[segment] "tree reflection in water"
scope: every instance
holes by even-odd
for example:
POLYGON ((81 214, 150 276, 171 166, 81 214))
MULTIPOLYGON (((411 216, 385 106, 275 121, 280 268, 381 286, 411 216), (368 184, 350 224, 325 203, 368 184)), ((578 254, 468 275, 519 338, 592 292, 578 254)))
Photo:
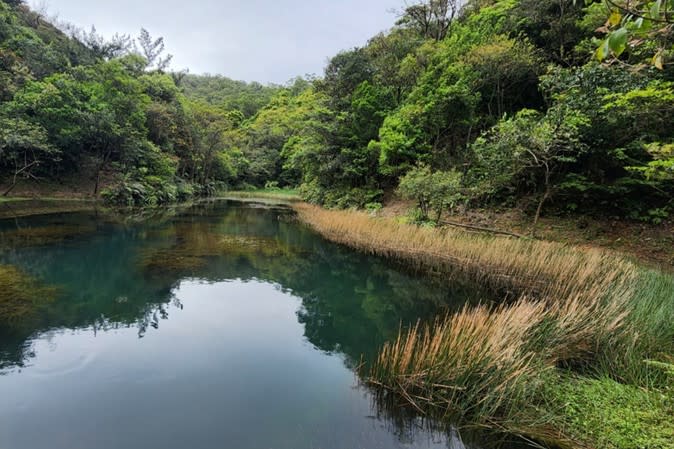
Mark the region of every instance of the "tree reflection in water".
MULTIPOLYGON (((291 210, 274 207, 255 207, 233 202, 212 202, 164 212, 160 215, 144 213, 120 220, 114 215, 92 210, 0 220, 0 242, 12 242, 0 255, 0 265, 14 267, 59 292, 51 301, 32 301, 33 312, 9 326, 0 321, 0 373, 24 366, 34 357, 33 344, 42 335, 54 335, 74 331, 97 333, 136 327, 139 340, 155 330, 161 332, 161 322, 182 311, 183 305, 175 293, 184 280, 211 283, 237 282, 270 284, 302 301, 295 315, 303 327, 305 339, 322 352, 340 355, 348 367, 354 370, 362 359, 371 360, 382 343, 395 337, 401 327, 485 297, 475 286, 456 282, 450 287, 412 275, 384 260, 357 253, 327 242, 296 221, 291 210)), ((414 440, 420 432, 445 440, 456 447, 462 447, 461 441, 451 428, 438 426, 437 421, 420 419, 413 411, 405 409, 378 394, 369 395, 367 388, 361 385, 362 392, 375 401, 376 419, 386 423, 402 442, 414 440)))
POLYGON ((182 306, 172 293, 183 279, 198 279, 210 282, 222 282, 230 280, 269 282, 303 300, 297 318, 305 327, 305 337, 319 350, 345 354, 350 365, 375 352, 380 344, 396 335, 400 326, 431 316, 444 308, 458 307, 469 300, 477 300, 481 295, 474 287, 458 284, 448 290, 428 281, 422 281, 397 269, 383 260, 358 254, 325 241, 294 220, 291 211, 280 208, 254 208, 231 202, 214 202, 191 207, 172 216, 151 216, 120 224, 113 217, 93 211, 39 216, 0 221, 0 241, 10 241, 15 245, 0 256, 0 262, 18 267, 48 285, 57 286, 60 293, 55 301, 38 304, 34 318, 17 323, 12 329, 0 325, 3 366, 22 365, 30 355, 29 338, 47 330, 90 328, 94 333, 137 325, 140 338, 151 328, 158 328, 161 320, 168 319, 171 308, 179 310, 182 306), (15 239, 18 228, 22 236, 37 235, 37 239, 15 239))

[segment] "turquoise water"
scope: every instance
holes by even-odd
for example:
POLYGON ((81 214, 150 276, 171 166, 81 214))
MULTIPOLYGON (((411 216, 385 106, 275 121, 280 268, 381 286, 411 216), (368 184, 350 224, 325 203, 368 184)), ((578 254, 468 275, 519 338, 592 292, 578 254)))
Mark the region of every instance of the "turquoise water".
MULTIPOLYGON (((362 356, 369 360, 383 342, 394 337, 402 326, 480 298, 474 287, 458 285, 452 289, 414 276, 379 259, 359 254, 326 242, 297 221, 288 209, 222 201, 165 211, 160 215, 126 216, 123 220, 96 210, 0 219, 0 265, 16 267, 36 279, 35 286, 54 288, 33 302, 31 311, 20 318, 0 320, 0 449, 61 448, 132 448, 343 449, 464 447, 456 431, 435 432, 422 420, 379 405, 354 374, 362 356)), ((465 445, 482 447, 483 442, 465 445)))

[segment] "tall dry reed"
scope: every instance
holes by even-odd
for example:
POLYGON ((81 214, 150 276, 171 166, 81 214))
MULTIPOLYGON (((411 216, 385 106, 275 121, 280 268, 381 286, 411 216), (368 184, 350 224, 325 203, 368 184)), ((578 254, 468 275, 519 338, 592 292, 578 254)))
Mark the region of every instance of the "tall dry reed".
POLYGON ((520 414, 541 391, 541 385, 549 380, 558 366, 590 363, 600 354, 609 352, 630 338, 631 331, 626 324, 629 300, 633 295, 638 271, 634 265, 610 253, 594 249, 579 249, 556 243, 477 235, 458 230, 426 229, 355 211, 332 211, 298 203, 295 207, 301 219, 329 239, 373 254, 406 261, 420 269, 429 270, 445 275, 461 274, 495 288, 506 288, 516 292, 521 298, 512 303, 493 306, 466 307, 461 312, 441 318, 430 324, 401 330, 398 339, 385 345, 368 374, 371 382, 400 397, 418 411, 460 415, 482 423, 507 422, 520 414))
POLYGON ((403 260, 419 269, 435 271, 444 275, 463 274, 477 282, 500 288, 504 287, 516 290, 520 294, 544 298, 567 298, 579 295, 612 292, 620 295, 631 288, 637 271, 632 264, 610 253, 595 249, 575 249, 558 243, 530 240, 520 240, 506 237, 478 235, 459 230, 424 228, 398 222, 392 219, 371 217, 365 213, 357 211, 333 211, 302 203, 293 206, 302 220, 330 240, 361 250, 389 258, 403 260))

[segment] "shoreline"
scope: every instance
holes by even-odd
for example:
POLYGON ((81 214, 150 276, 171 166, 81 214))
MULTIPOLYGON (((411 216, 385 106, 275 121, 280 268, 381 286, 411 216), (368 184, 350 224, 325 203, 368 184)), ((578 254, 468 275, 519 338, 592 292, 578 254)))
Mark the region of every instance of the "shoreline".
POLYGON ((674 360, 674 331, 657 334, 672 321, 674 278, 663 272, 643 267, 609 251, 550 242, 521 240, 498 236, 487 236, 447 229, 426 229, 400 223, 392 218, 373 217, 364 212, 327 210, 304 203, 292 204, 302 221, 330 241, 447 276, 449 281, 457 271, 491 287, 512 289, 519 299, 502 305, 467 308, 453 316, 439 317, 435 324, 400 332, 398 339, 384 346, 372 370, 360 374, 374 387, 423 415, 458 418, 468 424, 505 430, 546 444, 561 447, 624 448, 615 441, 644 441, 647 447, 667 449, 674 447, 674 418, 674 382, 674 378, 642 362, 659 354, 664 371, 674 360), (615 424, 612 428, 596 428, 602 416, 615 424))

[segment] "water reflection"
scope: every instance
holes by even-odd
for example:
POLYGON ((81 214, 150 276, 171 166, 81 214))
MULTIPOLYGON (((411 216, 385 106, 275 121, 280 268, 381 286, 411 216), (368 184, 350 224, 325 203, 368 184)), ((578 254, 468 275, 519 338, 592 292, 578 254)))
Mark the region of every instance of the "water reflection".
MULTIPOLYGON (((484 296, 473 287, 456 284, 451 290, 410 276, 379 259, 361 255, 326 242, 295 221, 291 212, 282 208, 257 208, 230 202, 215 202, 172 211, 159 217, 140 216, 123 222, 98 210, 0 220, 0 264, 15 267, 59 292, 53 301, 34 301, 31 318, 0 327, 0 391, 16 403, 0 409, 0 446, 9 448, 12 441, 25 441, 17 434, 37 422, 49 424, 44 438, 52 438, 56 429, 68 429, 67 419, 88 423, 92 428, 78 433, 80 447, 139 447, 140 440, 125 440, 119 433, 140 438, 150 431, 137 423, 138 417, 158 414, 159 423, 183 423, 183 432, 170 429, 152 443, 166 447, 213 447, 213 442, 232 441, 240 448, 379 447, 461 447, 451 429, 434 429, 394 407, 369 402, 374 398, 362 387, 354 388, 353 366, 365 355, 370 357, 385 340, 395 337, 400 325, 427 318, 445 308, 455 308, 484 296), (86 413, 88 396, 104 401, 109 409, 86 413), (93 419, 114 419, 116 429, 101 431, 93 419), (64 416, 46 412, 70 404, 64 416), (125 399, 137 407, 131 411, 119 401, 125 399), (180 441, 186 434, 203 440, 180 441), (45 374, 43 382, 27 375, 45 374)), ((32 436, 34 446, 78 447, 65 435, 62 445, 32 436)))
MULTIPOLYGON (((141 224, 119 225, 106 216, 92 212, 24 218, 0 223, 0 241, 15 243, 10 249, 4 246, 0 261, 20 268, 46 284, 59 287, 59 300, 39 306, 39 316, 14 328, 14 345, 34 334, 49 329, 91 327, 100 331, 137 325, 140 338, 151 327, 158 328, 160 320, 168 318, 167 304, 176 300, 172 292, 181 279, 194 278, 215 282, 239 279, 244 281, 259 280, 275 284, 303 299, 297 318, 304 324, 306 338, 322 351, 344 353, 354 360, 373 351, 384 341, 397 333, 400 323, 431 315, 443 307, 453 307, 479 295, 474 288, 459 286, 451 290, 418 280, 395 269, 381 260, 356 254, 326 242, 293 220, 291 211, 277 208, 252 208, 232 203, 213 203, 193 207, 169 220, 148 219, 141 224), (39 235, 38 239, 15 240, 17 229, 24 235, 39 235)), ((8 338, 3 338, 0 347, 3 354, 17 354, 8 348, 8 338)), ((14 357, 13 363, 23 363, 14 357)))

